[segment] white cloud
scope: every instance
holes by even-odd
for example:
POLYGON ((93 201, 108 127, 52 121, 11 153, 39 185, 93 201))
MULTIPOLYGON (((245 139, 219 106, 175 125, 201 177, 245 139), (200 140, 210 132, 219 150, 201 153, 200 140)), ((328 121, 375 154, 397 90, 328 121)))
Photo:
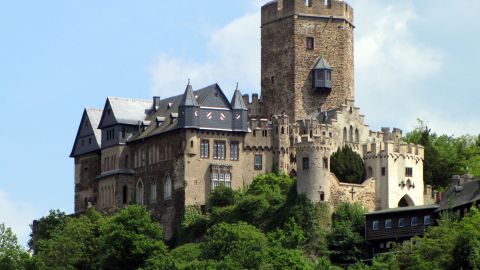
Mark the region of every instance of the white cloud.
POLYGON ((232 94, 236 83, 239 82, 243 93, 254 92, 259 92, 260 74, 260 12, 258 11, 248 13, 236 19, 212 33, 205 50, 210 52, 211 57, 208 61, 202 62, 198 62, 188 59, 184 59, 162 53, 157 58, 151 70, 152 80, 152 92, 157 95, 164 96, 168 96, 179 94, 189 77, 195 88, 202 87, 217 82, 227 94, 232 94))
POLYGON ((35 217, 34 208, 28 203, 16 200, 12 198, 4 191, 0 190, 0 223, 5 223, 6 227, 11 227, 13 231, 17 236, 20 244, 22 245, 26 245, 31 231, 29 226, 33 221, 35 217))

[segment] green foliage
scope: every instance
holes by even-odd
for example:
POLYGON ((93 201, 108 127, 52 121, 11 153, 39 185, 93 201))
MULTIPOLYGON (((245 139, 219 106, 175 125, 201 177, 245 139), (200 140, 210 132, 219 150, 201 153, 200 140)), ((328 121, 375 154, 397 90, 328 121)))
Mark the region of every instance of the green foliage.
POLYGON ((35 226, 31 225, 32 233, 30 234, 31 238, 28 243, 30 250, 32 250, 35 255, 37 251, 37 242, 41 240, 47 240, 51 238, 54 231, 58 230, 62 230, 66 222, 66 217, 65 213, 58 210, 50 210, 47 216, 43 217, 36 221, 35 226))
POLYGON ((227 259, 238 263, 243 268, 258 268, 263 262, 267 254, 268 241, 264 234, 255 227, 243 222, 233 224, 221 223, 209 228, 206 239, 202 246, 202 254, 205 259, 222 260, 227 259))
POLYGON ((93 209, 89 209, 85 214, 77 218, 71 217, 66 218, 61 230, 59 229, 53 231, 49 239, 42 239, 37 241, 37 253, 38 257, 48 268, 55 269, 96 269, 96 260, 98 253, 98 241, 100 224, 102 221, 102 216, 93 209))
POLYGON ((289 269, 298 270, 309 270, 313 269, 313 263, 304 256, 300 250, 289 249, 279 248, 271 248, 268 254, 268 262, 266 262, 264 266, 260 267, 263 269, 280 270, 291 270, 289 269))
POLYGON ((232 189, 222 185, 218 187, 210 194, 208 201, 208 204, 210 208, 215 207, 223 207, 233 205, 235 202, 235 193, 232 189))
POLYGON ((357 262, 365 256, 366 250, 366 244, 363 236, 364 228, 364 215, 366 211, 360 204, 340 203, 335 210, 333 217, 333 224, 332 231, 328 238, 332 261, 339 263, 353 263, 357 262))
POLYGON ((395 256, 400 269, 415 270, 440 269, 452 270, 461 269, 480 269, 480 232, 478 229, 480 226, 480 212, 476 209, 472 208, 470 213, 462 220, 451 219, 448 215, 442 218, 439 222, 439 226, 432 227, 428 230, 423 238, 418 238, 414 239, 415 244, 407 244, 399 247, 395 256))
POLYGON ((425 146, 424 169, 424 182, 433 186, 438 189, 443 189, 448 187, 452 175, 469 173, 480 178, 480 136, 475 136, 466 135, 457 137, 445 135, 438 135, 427 127, 423 121, 419 120, 419 124, 417 128, 405 135, 405 141, 425 146))
POLYGON ((285 225, 283 229, 276 228, 273 232, 268 234, 268 238, 270 243, 275 243, 285 248, 293 249, 300 248, 304 245, 306 240, 303 229, 297 224, 293 218, 290 218, 288 222, 285 225))
POLYGON ((360 184, 365 180, 366 174, 364 164, 362 157, 351 149, 351 148, 347 146, 338 150, 338 151, 331 155, 330 162, 331 162, 330 166, 331 170, 340 181, 348 183, 355 183, 360 184))
POLYGON ((341 270, 341 268, 334 265, 332 265, 331 261, 326 257, 320 257, 316 263, 314 267, 314 270, 341 270))
POLYGON ((155 261, 164 260, 167 255, 167 249, 163 241, 163 232, 159 223, 152 221, 150 215, 143 206, 131 205, 105 221, 100 228, 101 233, 100 240, 100 266, 104 269, 136 269, 144 266, 145 262, 152 257, 156 257, 155 261))
POLYGON ((6 227, 3 223, 0 223, 0 269, 5 270, 10 270, 27 269, 29 262, 30 257, 26 251, 17 243, 17 238, 10 228, 6 227))
POLYGON ((181 225, 181 229, 179 237, 179 242, 181 243, 192 242, 196 240, 201 238, 206 232, 208 223, 208 217, 202 213, 198 207, 186 207, 181 225))

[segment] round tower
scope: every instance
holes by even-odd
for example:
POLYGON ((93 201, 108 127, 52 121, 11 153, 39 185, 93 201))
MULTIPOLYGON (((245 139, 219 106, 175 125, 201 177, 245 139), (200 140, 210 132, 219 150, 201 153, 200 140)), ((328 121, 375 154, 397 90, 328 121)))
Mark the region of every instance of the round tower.
POLYGON ((330 200, 330 187, 331 183, 330 162, 330 158, 332 147, 330 140, 326 137, 322 138, 320 135, 314 135, 311 139, 308 134, 301 136, 301 141, 296 143, 297 171, 297 192, 300 194, 305 194, 307 198, 313 202, 328 201, 330 200))
POLYGON ((286 112, 292 121, 305 117, 320 108, 324 110, 340 107, 346 99, 353 99, 354 95, 353 10, 346 2, 338 0, 276 0, 262 6, 261 32, 261 81, 262 101, 264 105, 264 112, 269 115, 286 112), (319 72, 318 64, 324 64, 324 72, 319 72))

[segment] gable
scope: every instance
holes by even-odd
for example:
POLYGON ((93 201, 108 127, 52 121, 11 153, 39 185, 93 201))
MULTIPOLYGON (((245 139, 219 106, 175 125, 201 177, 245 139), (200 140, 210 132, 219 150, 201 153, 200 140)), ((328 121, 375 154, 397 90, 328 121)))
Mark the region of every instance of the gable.
POLYGON ((100 120, 101 110, 97 109, 85 109, 82 116, 77 132, 74 144, 71 152, 70 157, 72 157, 91 152, 100 149, 100 142, 101 132, 97 128, 99 120, 100 120))
POLYGON ((101 129, 105 127, 106 127, 117 124, 118 122, 115 117, 109 98, 107 98, 103 111, 100 122, 98 128, 101 129))
POLYGON ((231 109, 231 105, 230 103, 223 92, 218 85, 219 84, 215 84, 210 87, 208 92, 204 94, 204 95, 198 102, 201 107, 213 107, 218 108, 231 109))

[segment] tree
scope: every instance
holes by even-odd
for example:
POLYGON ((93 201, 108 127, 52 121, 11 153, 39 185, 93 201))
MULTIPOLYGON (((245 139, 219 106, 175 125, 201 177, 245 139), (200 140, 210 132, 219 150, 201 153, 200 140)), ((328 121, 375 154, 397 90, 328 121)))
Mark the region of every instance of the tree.
POLYGON ((36 254, 37 250, 37 242, 41 240, 47 240, 51 238, 53 233, 57 230, 62 230, 67 218, 64 212, 62 212, 59 210, 50 210, 47 216, 43 217, 36 221, 31 225, 32 232, 30 235, 31 238, 28 243, 29 248, 33 251, 33 254, 36 254))
POLYGON ((218 187, 210 194, 208 201, 208 204, 209 208, 216 207, 223 207, 227 206, 232 205, 235 203, 235 191, 228 187, 222 185, 218 187))
POLYGON ((42 239, 37 241, 37 258, 47 267, 53 269, 97 269, 97 258, 99 250, 98 241, 100 224, 104 218, 97 211, 92 208, 85 213, 78 217, 70 217, 66 218, 65 222, 61 229, 54 230, 49 239, 42 239))
POLYGON ((329 240, 329 248, 331 252, 331 258, 333 262, 340 263, 355 263, 365 256, 366 252, 366 244, 363 236, 364 226, 364 219, 363 215, 367 212, 360 204, 340 203, 335 210, 332 220, 333 220, 333 224, 331 233, 328 238, 329 240))
POLYGON ((351 148, 347 146, 338 150, 338 151, 331 155, 330 161, 331 163, 330 169, 340 181, 348 183, 361 183, 365 180, 366 174, 364 164, 362 157, 351 149, 351 148))
POLYGON ((100 266, 104 269, 137 269, 145 266, 145 262, 151 258, 156 257, 156 261, 164 259, 168 261, 167 254, 167 249, 163 241, 163 232, 159 223, 153 221, 145 208, 138 205, 131 205, 106 220, 101 226, 100 249, 100 266))
POLYGON ((239 222, 234 224, 221 223, 214 226, 208 230, 206 239, 202 246, 202 257, 205 259, 217 260, 218 261, 225 260, 237 263, 241 268, 252 269, 257 269, 264 263, 268 250, 268 242, 266 237, 263 233, 253 226, 243 222, 239 222))
POLYGON ((5 270, 12 270, 25 269, 28 264, 29 256, 27 252, 17 243, 17 238, 10 228, 5 226, 6 225, 0 222, 0 269, 5 270))

